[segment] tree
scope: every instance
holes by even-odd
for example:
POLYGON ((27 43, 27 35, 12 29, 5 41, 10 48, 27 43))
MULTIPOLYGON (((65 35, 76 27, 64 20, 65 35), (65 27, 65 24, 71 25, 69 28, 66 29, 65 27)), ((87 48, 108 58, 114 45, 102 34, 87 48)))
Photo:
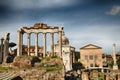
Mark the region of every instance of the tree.
POLYGON ((12 47, 16 46, 16 43, 12 42, 10 44, 9 42, 9 47, 12 48, 12 47))
POLYGON ((120 69, 120 59, 117 60, 118 69, 120 69))
POLYGON ((75 52, 75 59, 77 62, 79 58, 80 60, 80 52, 75 52))
POLYGON ((73 70, 77 70, 75 71, 82 69, 84 69, 85 68, 81 62, 76 62, 75 64, 74 62, 72 68, 73 66, 73 70))
POLYGON ((31 62, 31 66, 34 67, 34 64, 37 62, 41 62, 41 61, 37 56, 33 56, 31 62))
MULTIPOLYGON (((9 63, 13 62, 15 55, 12 54, 8 54, 6 61, 8 63, 9 63)), ((16 46, 16 44, 12 42, 10 43, 9 44, 10 49, 12 52, 11 48, 15 46, 16 46)))

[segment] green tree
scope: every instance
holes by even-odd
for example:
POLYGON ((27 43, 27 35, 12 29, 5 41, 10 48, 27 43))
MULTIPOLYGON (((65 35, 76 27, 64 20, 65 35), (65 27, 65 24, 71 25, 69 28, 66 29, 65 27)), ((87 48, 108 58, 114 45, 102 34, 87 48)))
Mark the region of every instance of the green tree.
POLYGON ((82 69, 84 69, 85 68, 81 62, 75 62, 77 63, 73 63, 72 68, 73 66, 73 70, 77 70, 75 71, 82 69))
POLYGON ((120 59, 117 60, 118 69, 120 69, 120 59))
POLYGON ((16 46, 16 43, 12 42, 10 43, 9 44, 10 49, 11 48, 16 46))
POLYGON ((113 63, 113 61, 108 63, 108 67, 113 68, 114 61, 113 63))
POLYGON ((75 52, 75 61, 79 61, 77 60, 80 59, 80 52, 75 52))
POLYGON ((31 62, 31 66, 34 67, 34 64, 37 62, 41 62, 41 61, 37 56, 33 56, 31 62))

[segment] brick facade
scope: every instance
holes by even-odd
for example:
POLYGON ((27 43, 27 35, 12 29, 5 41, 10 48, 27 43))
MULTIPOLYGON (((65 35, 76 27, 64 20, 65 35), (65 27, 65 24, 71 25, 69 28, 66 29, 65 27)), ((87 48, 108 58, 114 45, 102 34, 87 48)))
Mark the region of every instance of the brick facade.
POLYGON ((81 63, 84 63, 82 64, 86 67, 84 68, 95 67, 102 67, 102 48, 98 46, 90 44, 85 46, 81 48, 80 49, 80 59, 81 63))

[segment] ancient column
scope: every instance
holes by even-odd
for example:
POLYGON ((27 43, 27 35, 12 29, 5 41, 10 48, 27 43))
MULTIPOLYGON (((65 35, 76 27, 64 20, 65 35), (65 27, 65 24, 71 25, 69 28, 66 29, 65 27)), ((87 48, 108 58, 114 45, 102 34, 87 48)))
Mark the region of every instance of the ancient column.
POLYGON ((54 55, 54 33, 51 33, 51 51, 53 57, 54 55))
POLYGON ((35 56, 38 56, 38 33, 36 33, 36 40, 35 51, 35 56))
POLYGON ((5 39, 1 38, 1 56, 0 54, 1 58, 1 62, 3 62, 3 54, 4 56, 3 51, 3 40, 5 39))
POLYGON ((58 35, 59 33, 59 55, 61 59, 62 57, 62 31, 59 31, 58 35))
POLYGON ((4 57, 3 55, 4 59, 3 57, 3 62, 6 63, 6 60, 9 53, 9 37, 10 33, 6 33, 4 36, 4 57))
POLYGON ((23 44, 23 34, 25 33, 21 32, 21 56, 22 54, 23 50, 22 52, 23 44))
POLYGON ((30 54, 30 43, 31 41, 30 40, 31 36, 30 38, 30 33, 28 33, 28 57, 30 54))
POLYGON ((11 33, 7 33, 6 35, 5 33, 4 40, 4 57, 7 56, 8 56, 9 50, 9 34, 11 33))
POLYGON ((21 34, 22 36, 21 31, 18 30, 18 43, 17 47, 18 45, 17 52, 17 56, 20 56, 22 53, 22 43, 21 45, 22 41, 22 37, 21 34))
POLYGON ((113 69, 114 70, 118 69, 118 65, 116 63, 116 46, 117 45, 113 44, 113 58, 114 62, 113 69))
POLYGON ((44 48, 43 57, 45 57, 46 53, 46 33, 42 33, 45 34, 43 36, 43 40, 44 48))

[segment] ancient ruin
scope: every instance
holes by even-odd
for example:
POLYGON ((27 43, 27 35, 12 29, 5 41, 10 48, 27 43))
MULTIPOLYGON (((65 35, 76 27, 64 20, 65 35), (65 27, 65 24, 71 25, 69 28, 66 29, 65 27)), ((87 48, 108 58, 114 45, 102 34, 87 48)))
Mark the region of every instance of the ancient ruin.
POLYGON ((2 63, 4 61, 5 63, 6 59, 7 55, 8 57, 9 51, 9 42, 10 36, 9 38, 10 33, 6 33, 1 39, 1 58, 2 56, 1 61, 2 63))
POLYGON ((114 60, 113 70, 118 70, 118 66, 116 62, 116 44, 113 44, 113 62, 114 60))
POLYGON ((62 52, 62 37, 63 27, 53 27, 49 26, 46 24, 40 23, 36 23, 33 27, 27 28, 29 27, 23 27, 18 30, 18 43, 17 56, 18 56, 22 55, 22 51, 23 39, 23 34, 26 33, 27 33, 28 37, 28 55, 30 55, 30 48, 31 44, 30 46, 31 36, 29 36, 33 33, 37 34, 36 35, 36 38, 35 43, 36 41, 35 45, 36 43, 35 48, 35 56, 38 56, 38 36, 41 32, 43 35, 43 42, 44 40, 43 45, 44 43, 43 50, 44 48, 43 53, 43 57, 45 57, 46 53, 46 34, 49 33, 51 34, 51 40, 50 40, 52 45, 51 46, 51 52, 54 56, 54 33, 58 33, 58 36, 59 40, 58 38, 59 42, 59 55, 61 58, 62 52))
MULTIPOLYGON (((69 43, 69 39, 66 37, 64 31, 62 34, 62 56, 63 62, 65 66, 65 70, 66 72, 72 70, 72 63, 75 63, 75 47, 71 46, 69 43)), ((56 44, 54 46, 54 53, 56 54, 60 53, 58 52, 59 50, 59 44, 56 44)), ((59 43, 59 41, 57 42, 59 43)))
POLYGON ((72 63, 76 62, 75 61, 75 48, 70 45, 69 46, 69 41, 67 37, 65 35, 63 31, 63 27, 53 27, 46 25, 48 24, 40 23, 36 23, 33 27, 27 28, 29 27, 23 27, 18 30, 18 43, 17 56, 18 56, 22 55, 23 45, 23 34, 26 33, 27 33, 28 37, 27 40, 28 38, 27 43, 28 41, 27 49, 27 53, 28 55, 33 55, 33 53, 31 54, 30 52, 31 46, 30 44, 31 40, 31 36, 29 36, 33 33, 37 34, 36 35, 36 38, 35 43, 36 43, 35 47, 35 51, 34 56, 38 56, 38 52, 39 54, 38 50, 39 46, 38 48, 38 36, 39 34, 43 34, 43 44, 44 44, 43 48, 41 47, 42 50, 40 51, 43 51, 43 57, 46 57, 46 53, 47 55, 46 50, 47 50, 46 45, 46 36, 49 32, 51 35, 51 52, 52 56, 59 56, 61 59, 62 57, 63 63, 65 66, 65 71, 73 70, 72 69, 72 63), (58 39, 57 44, 54 44, 54 33, 58 33, 58 39))

